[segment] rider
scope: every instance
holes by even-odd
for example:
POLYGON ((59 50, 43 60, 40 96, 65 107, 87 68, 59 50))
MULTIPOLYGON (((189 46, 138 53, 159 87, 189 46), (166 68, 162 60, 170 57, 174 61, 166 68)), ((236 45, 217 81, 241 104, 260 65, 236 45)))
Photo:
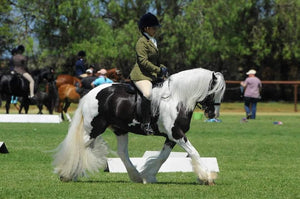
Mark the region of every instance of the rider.
POLYGON ((151 116, 151 105, 152 85, 152 81, 156 80, 158 75, 162 72, 166 72, 166 67, 159 63, 159 56, 157 42, 154 37, 157 31, 160 26, 159 22, 155 15, 151 13, 147 13, 141 17, 139 22, 138 27, 142 35, 139 39, 136 44, 136 62, 130 74, 130 78, 138 89, 143 95, 141 104, 142 116, 142 122, 141 127, 146 134, 153 134, 154 132, 150 124, 151 116))
POLYGON ((84 51, 79 51, 78 54, 79 59, 76 61, 75 66, 75 73, 76 77, 80 78, 80 79, 84 77, 83 75, 85 74, 86 70, 85 62, 84 60, 86 56, 86 52, 84 51))
POLYGON ((29 81, 29 89, 30 91, 29 98, 31 101, 35 101, 34 90, 34 81, 32 77, 28 72, 27 65, 27 60, 25 56, 23 54, 25 50, 25 48, 23 45, 19 45, 17 48, 17 53, 13 56, 12 60, 13 59, 14 70, 18 73, 22 75, 23 75, 23 77, 29 81))
MULTIPOLYGON (((9 64, 9 69, 12 75, 13 74, 15 73, 14 69, 13 56, 17 54, 17 48, 13 48, 11 52, 12 56, 10 60, 9 59, 9 63, 8 66, 9 64)), ((15 105, 17 109, 19 109, 17 105, 18 99, 18 97, 16 96, 11 96, 11 104, 14 104, 15 105)))

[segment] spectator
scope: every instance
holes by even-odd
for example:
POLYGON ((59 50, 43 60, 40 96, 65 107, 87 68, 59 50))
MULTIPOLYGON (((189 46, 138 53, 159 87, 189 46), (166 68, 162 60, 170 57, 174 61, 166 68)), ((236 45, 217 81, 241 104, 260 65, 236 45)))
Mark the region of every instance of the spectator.
POLYGON ((93 88, 102 84, 107 83, 112 83, 114 82, 110 79, 106 77, 107 71, 106 69, 102 69, 97 72, 99 74, 98 78, 94 80, 91 84, 91 85, 93 88))
POLYGON ((138 26, 140 31, 142 35, 139 39, 136 44, 136 62, 130 74, 130 78, 141 92, 143 94, 141 103, 142 117, 141 127, 146 134, 153 134, 154 132, 152 128, 150 123, 151 117, 151 102, 152 86, 152 82, 157 80, 158 75, 163 71, 166 71, 166 67, 159 63, 159 58, 157 42, 154 37, 156 34, 160 26, 159 22, 155 15, 148 13, 141 17, 138 26))
POLYGON ((260 91, 261 93, 262 85, 261 80, 255 76, 256 72, 253 68, 246 73, 248 76, 244 81, 240 83, 241 85, 244 89, 244 106, 246 114, 247 119, 255 119, 256 117, 256 113, 257 103, 261 98, 260 91))
POLYGON ((85 71, 86 72, 79 77, 84 78, 91 76, 94 76, 94 67, 95 69, 94 65, 90 65, 89 68, 85 71), (87 72, 88 71, 90 72, 87 72))
POLYGON ((75 64, 75 76, 79 78, 83 78, 84 75, 86 71, 85 60, 86 55, 85 51, 79 51, 78 54, 78 59, 75 64))

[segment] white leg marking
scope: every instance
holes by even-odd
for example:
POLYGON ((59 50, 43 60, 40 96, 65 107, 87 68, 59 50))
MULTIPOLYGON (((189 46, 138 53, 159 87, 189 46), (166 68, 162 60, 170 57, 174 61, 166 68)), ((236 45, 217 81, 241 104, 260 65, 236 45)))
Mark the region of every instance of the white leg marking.
POLYGON ((66 116, 69 122, 71 122, 71 118, 69 114, 70 113, 65 113, 66 116))
POLYGON ((126 135, 117 136, 118 154, 120 158, 124 164, 128 173, 130 179, 134 182, 136 182, 141 183, 142 181, 140 174, 132 163, 129 158, 128 151, 128 134, 124 134, 126 135))
POLYGON ((177 141, 177 142, 189 155, 192 161, 193 169, 194 171, 197 175, 200 181, 202 181, 205 183, 212 184, 215 178, 216 179, 217 177, 217 173, 213 172, 211 172, 204 162, 200 159, 200 156, 198 152, 188 140, 185 142, 183 138, 177 141))
POLYGON ((164 145, 164 146, 159 155, 156 158, 155 156, 148 158, 144 166, 143 166, 141 174, 143 179, 143 183, 152 183, 157 182, 156 177, 156 175, 158 172, 163 163, 166 161, 169 156, 172 149, 169 145, 164 145))

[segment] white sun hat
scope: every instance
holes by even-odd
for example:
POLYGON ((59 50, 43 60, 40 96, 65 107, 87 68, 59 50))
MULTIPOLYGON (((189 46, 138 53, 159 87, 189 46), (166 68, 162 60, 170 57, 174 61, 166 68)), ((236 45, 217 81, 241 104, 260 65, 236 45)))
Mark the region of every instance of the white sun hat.
POLYGON ((246 73, 247 75, 254 74, 252 75, 256 74, 256 70, 252 69, 250 70, 246 73))

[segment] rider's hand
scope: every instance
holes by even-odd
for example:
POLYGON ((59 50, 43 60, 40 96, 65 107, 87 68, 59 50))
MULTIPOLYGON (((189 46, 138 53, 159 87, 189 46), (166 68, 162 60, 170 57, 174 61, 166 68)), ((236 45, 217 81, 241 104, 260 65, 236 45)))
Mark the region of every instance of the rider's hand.
POLYGON ((167 67, 166 67, 163 65, 161 65, 160 69, 161 69, 160 73, 162 77, 168 77, 168 71, 167 67))

